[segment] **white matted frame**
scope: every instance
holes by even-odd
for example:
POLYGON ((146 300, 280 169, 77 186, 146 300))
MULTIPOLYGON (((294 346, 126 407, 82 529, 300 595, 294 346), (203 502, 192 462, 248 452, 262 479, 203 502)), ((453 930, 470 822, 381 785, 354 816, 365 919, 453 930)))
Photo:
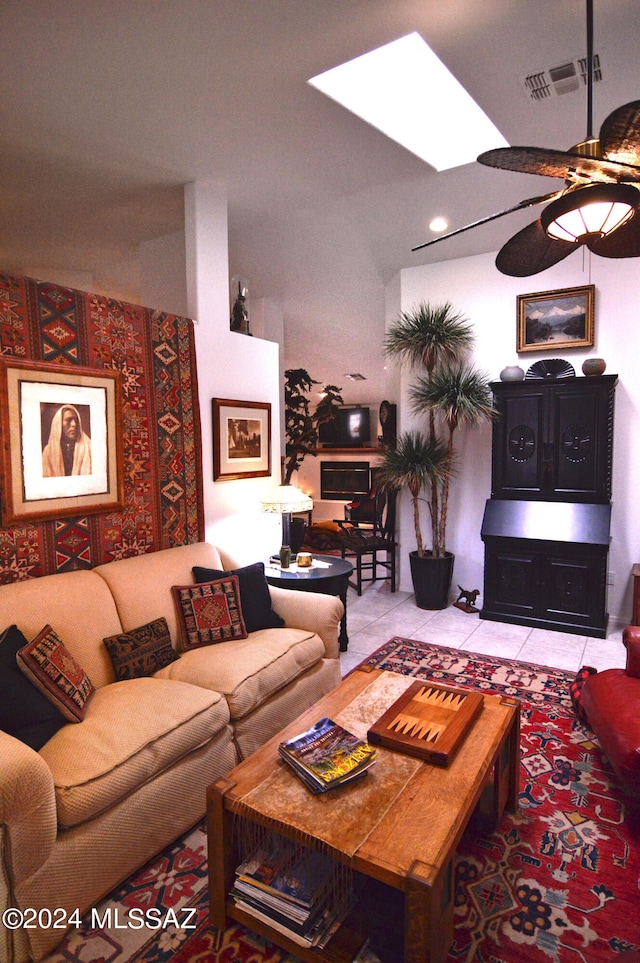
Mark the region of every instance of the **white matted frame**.
POLYGON ((271 404, 267 403, 220 399, 214 398, 212 402, 214 481, 270 476, 271 472, 271 404))
POLYGON ((121 427, 121 376, 117 371, 4 359, 0 365, 0 387, 2 450, 1 466, 2 484, 2 521, 5 526, 26 520, 38 520, 119 510, 124 504, 123 453, 121 427), (62 453, 63 446, 70 452, 66 460, 62 453))

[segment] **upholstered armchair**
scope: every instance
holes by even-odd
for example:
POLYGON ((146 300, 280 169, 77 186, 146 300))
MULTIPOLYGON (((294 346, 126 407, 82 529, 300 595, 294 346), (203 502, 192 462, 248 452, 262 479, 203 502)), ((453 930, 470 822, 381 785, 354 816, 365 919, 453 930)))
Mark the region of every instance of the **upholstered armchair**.
POLYGON ((610 668, 590 675, 584 684, 581 695, 581 704, 586 714, 588 721, 612 767, 626 788, 636 797, 640 797, 640 626, 628 626, 623 632, 623 641, 627 649, 627 660, 625 669, 610 668))

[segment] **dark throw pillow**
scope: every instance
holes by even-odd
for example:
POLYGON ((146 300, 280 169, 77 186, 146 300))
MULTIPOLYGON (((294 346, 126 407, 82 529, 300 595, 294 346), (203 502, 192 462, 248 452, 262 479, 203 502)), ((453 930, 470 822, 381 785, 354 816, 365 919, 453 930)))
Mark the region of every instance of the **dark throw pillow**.
POLYGON ((22 647, 17 654, 17 662, 20 669, 27 677, 60 711, 67 721, 78 723, 84 718, 88 703, 96 690, 87 674, 76 661, 50 625, 46 625, 36 638, 22 647))
POLYGON ((19 669, 16 659, 18 651, 27 644, 27 640, 16 625, 10 625, 0 636, 0 729, 13 736, 37 751, 67 722, 61 713, 19 669))
POLYGON ((161 617, 147 624, 125 633, 116 634, 103 640, 111 659, 117 680, 125 680, 149 676, 179 658, 172 646, 168 625, 165 618, 161 617))
POLYGON ((247 632, 251 632, 266 628, 282 628, 285 624, 284 620, 273 610, 269 586, 265 577, 265 567, 261 561, 247 566, 233 570, 225 571, 194 566, 192 571, 197 583, 202 583, 232 575, 238 576, 241 606, 247 632))
POLYGON ((589 666, 583 666, 578 672, 574 680, 570 685, 570 695, 573 706, 576 713, 583 723, 588 724, 588 719, 585 711, 581 703, 582 690, 585 683, 589 677, 597 672, 597 669, 589 666))
POLYGON ((184 652, 199 647, 229 641, 246 638, 248 634, 244 623, 237 577, 228 575, 224 578, 200 584, 171 587, 181 626, 180 650, 184 652))

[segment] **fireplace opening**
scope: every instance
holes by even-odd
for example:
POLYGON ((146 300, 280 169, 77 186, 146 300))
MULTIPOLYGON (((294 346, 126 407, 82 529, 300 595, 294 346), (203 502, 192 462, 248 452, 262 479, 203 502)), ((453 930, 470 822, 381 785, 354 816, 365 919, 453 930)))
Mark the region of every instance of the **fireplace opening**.
POLYGON ((321 499, 328 500, 351 500, 358 495, 365 495, 370 490, 370 462, 324 461, 320 464, 321 499))

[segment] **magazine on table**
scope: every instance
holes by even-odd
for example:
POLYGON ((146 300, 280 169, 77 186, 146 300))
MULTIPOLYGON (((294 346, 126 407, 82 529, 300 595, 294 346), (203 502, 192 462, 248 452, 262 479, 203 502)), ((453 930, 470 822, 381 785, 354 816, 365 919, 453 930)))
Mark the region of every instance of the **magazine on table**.
POLYGON ((279 751, 282 757, 296 772, 311 791, 315 793, 320 793, 365 775, 370 766, 375 762, 376 749, 328 718, 323 718, 306 731, 291 739, 280 744, 279 751))
POLYGON ((286 923, 279 920, 269 913, 246 902, 234 895, 235 905, 249 915, 265 923, 278 932, 282 933, 299 945, 307 947, 317 947, 321 950, 326 945, 346 916, 346 910, 340 911, 331 910, 327 904, 321 914, 309 925, 308 929, 299 932, 286 923))
POLYGON ((332 884, 332 866, 327 854, 280 840, 269 848, 259 847, 237 867, 235 883, 230 892, 235 904, 244 911, 289 936, 294 942, 304 946, 322 946, 335 930, 337 918, 342 919, 344 915, 331 905, 335 897, 332 884))
POLYGON ((236 868, 236 885, 252 887, 289 907, 299 907, 307 910, 314 901, 320 886, 328 876, 329 868, 326 855, 292 843, 288 845, 281 842, 269 849, 259 848, 236 868))

